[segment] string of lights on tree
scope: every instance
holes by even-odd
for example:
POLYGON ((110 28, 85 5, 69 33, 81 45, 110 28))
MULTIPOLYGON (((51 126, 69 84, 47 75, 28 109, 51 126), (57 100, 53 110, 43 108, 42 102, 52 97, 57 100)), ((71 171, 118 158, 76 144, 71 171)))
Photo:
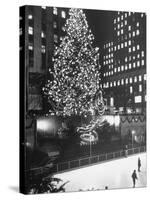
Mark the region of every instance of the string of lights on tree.
POLYGON ((95 114, 97 110, 99 115, 103 115, 105 108, 101 90, 100 85, 100 75, 99 52, 99 47, 92 47, 94 36, 88 26, 85 14, 84 14, 82 9, 77 9, 73 8, 69 10, 69 17, 66 21, 65 27, 65 31, 66 35, 62 39, 59 47, 55 47, 53 59, 53 67, 54 68, 50 67, 49 71, 51 79, 47 83, 43 89, 44 92, 47 96, 50 104, 53 109, 48 112, 58 115, 65 116, 78 115, 82 115, 86 116, 90 112, 95 114))

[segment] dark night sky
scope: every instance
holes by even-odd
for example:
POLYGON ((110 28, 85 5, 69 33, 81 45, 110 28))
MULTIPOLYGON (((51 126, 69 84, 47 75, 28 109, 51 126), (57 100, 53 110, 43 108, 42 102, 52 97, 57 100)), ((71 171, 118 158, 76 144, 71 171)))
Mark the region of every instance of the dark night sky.
POLYGON ((97 47, 102 47, 103 44, 108 41, 112 39, 113 23, 113 19, 116 14, 116 12, 114 11, 110 11, 92 10, 86 10, 85 8, 84 12, 86 15, 86 16, 88 23, 89 27, 94 35, 95 39, 94 45, 99 46, 97 47))

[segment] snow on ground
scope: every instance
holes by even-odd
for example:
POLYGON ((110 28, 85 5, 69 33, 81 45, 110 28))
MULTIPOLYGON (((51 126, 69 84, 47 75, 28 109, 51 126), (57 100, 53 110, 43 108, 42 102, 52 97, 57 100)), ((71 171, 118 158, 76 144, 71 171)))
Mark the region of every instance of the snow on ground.
POLYGON ((94 190, 105 189, 106 185, 108 189, 125 188, 129 188, 133 187, 132 179, 131 176, 134 169, 137 171, 137 175, 138 179, 136 182, 136 187, 145 187, 146 185, 146 153, 142 153, 136 155, 125 158, 120 159, 106 162, 99 164, 82 168, 75 170, 58 174, 54 176, 63 180, 63 182, 69 181, 70 182, 65 185, 65 191, 68 192, 76 191, 83 190, 81 191, 94 190), (138 172, 137 167, 138 169, 138 157, 140 157, 141 161, 141 172, 138 172))

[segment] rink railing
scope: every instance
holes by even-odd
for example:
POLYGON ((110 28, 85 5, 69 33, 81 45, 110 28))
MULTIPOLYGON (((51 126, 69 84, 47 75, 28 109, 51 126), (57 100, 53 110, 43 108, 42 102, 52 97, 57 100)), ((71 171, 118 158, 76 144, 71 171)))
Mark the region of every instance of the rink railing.
POLYGON ((127 150, 122 150, 114 152, 101 154, 99 155, 95 155, 87 157, 79 158, 81 159, 72 160, 56 164, 53 165, 53 167, 48 165, 44 167, 36 168, 29 170, 36 174, 40 174, 46 172, 47 170, 51 173, 61 173, 65 171, 70 171, 68 170, 76 169, 87 166, 97 164, 102 162, 106 162, 106 161, 115 159, 120 158, 126 157, 131 155, 140 153, 145 152, 146 152, 146 146, 142 146, 134 148, 130 148, 126 151, 127 150))

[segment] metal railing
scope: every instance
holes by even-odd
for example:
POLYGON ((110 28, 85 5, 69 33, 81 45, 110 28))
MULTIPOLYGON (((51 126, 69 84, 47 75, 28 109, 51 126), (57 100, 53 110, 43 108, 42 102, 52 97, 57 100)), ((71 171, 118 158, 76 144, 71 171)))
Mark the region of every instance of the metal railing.
POLYGON ((43 167, 30 169, 30 172, 33 173, 35 174, 33 175, 40 174, 41 174, 45 172, 49 171, 49 173, 62 173, 62 172, 80 168, 84 166, 87 166, 100 163, 105 162, 109 160, 111 160, 126 157, 135 154, 139 153, 146 152, 146 146, 139 146, 141 147, 129 148, 127 151, 127 152, 124 150, 117 151, 109 153, 99 154, 101 155, 95 155, 88 157, 86 157, 74 160, 58 163, 53 165, 53 167, 45 166, 43 167))

